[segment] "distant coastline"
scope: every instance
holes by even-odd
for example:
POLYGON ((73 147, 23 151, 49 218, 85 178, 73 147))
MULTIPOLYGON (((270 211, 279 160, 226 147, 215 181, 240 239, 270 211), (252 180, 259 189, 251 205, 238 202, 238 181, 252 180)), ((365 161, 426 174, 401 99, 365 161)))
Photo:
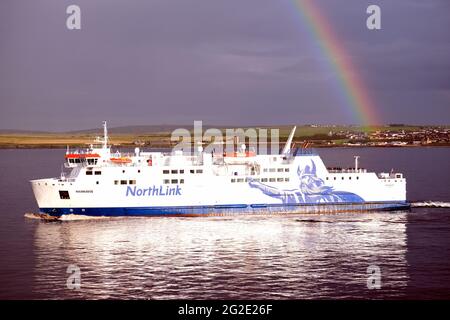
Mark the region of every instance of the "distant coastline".
MULTIPOLYGON (((392 125, 367 127, 353 126, 323 125, 299 125, 294 140, 298 148, 308 141, 308 147, 399 147, 450 146, 450 126, 426 126, 392 125)), ((43 132, 28 132, 9 130, 0 130, 0 149, 64 148, 87 147, 95 137, 103 134, 98 130, 87 130, 61 133, 43 132)), ((170 148, 178 142, 171 142, 171 133, 174 129, 182 126, 135 126, 112 128, 110 132, 111 144, 115 147, 134 147, 138 146, 148 148, 170 148)), ((253 128, 262 128, 266 129, 277 128, 280 133, 280 143, 285 142, 292 126, 256 126, 253 128)), ((241 128, 245 130, 246 126, 241 128)), ((189 131, 191 128, 186 127, 189 131)))

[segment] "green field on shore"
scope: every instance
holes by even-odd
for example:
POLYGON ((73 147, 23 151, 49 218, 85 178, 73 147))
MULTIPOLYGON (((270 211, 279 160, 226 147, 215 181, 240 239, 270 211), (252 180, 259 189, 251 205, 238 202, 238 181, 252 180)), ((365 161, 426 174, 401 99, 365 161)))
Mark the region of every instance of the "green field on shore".
MULTIPOLYGON (((64 133, 0 133, 0 148, 60 148, 68 146, 74 147, 89 146, 97 136, 103 135, 100 129, 96 132, 94 130, 64 133)), ((375 126, 371 127, 351 126, 313 126, 299 125, 297 128, 294 140, 299 141, 308 140, 313 141, 317 141, 330 139, 329 134, 337 135, 336 142, 337 145, 344 143, 345 139, 339 138, 339 132, 354 133, 362 132, 366 133, 381 132, 398 132, 403 131, 408 132, 420 130, 429 127, 425 126, 375 126)), ((158 147, 171 146, 170 140, 173 126, 166 130, 159 126, 157 131, 151 132, 151 129, 140 128, 139 132, 135 132, 134 127, 122 127, 121 130, 110 129, 110 140, 112 145, 121 146, 133 146, 137 144, 148 146, 158 147)), ((279 129, 279 138, 281 142, 286 140, 293 126, 284 126, 276 127, 262 126, 260 127, 253 127, 257 132, 261 129, 279 129)), ((225 137, 225 129, 219 128, 223 133, 225 137)), ((449 126, 441 127, 439 128, 448 128, 449 126)), ((247 127, 241 127, 246 131, 247 127)), ((267 135, 270 137, 270 130, 267 135)))

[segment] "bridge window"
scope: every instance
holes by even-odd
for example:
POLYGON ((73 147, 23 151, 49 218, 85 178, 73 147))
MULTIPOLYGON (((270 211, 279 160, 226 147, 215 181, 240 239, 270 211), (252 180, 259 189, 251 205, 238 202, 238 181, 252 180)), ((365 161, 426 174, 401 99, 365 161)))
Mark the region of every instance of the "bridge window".
POLYGON ((101 175, 101 171, 95 171, 95 175, 101 175))
POLYGON ((168 179, 164 179, 163 182, 165 184, 169 184, 170 182, 170 180, 168 179))
POLYGON ((87 159, 87 164, 89 165, 93 165, 97 164, 97 159, 87 159))
POLYGON ((241 183, 244 182, 244 179, 240 178, 236 180, 238 181, 237 182, 241 183))
POLYGON ((270 167, 269 172, 275 172, 276 171, 275 168, 271 168, 270 167))
POLYGON ((174 174, 178 174, 178 170, 171 170, 171 173, 174 174))
POLYGON ((289 168, 285 168, 284 170, 285 172, 289 172, 289 168))
POLYGON ((132 185, 136 184, 136 180, 129 180, 129 184, 132 185))
POLYGON ((279 168, 278 167, 277 172, 282 172, 285 170, 283 168, 279 168))
POLYGON ((59 191, 60 199, 70 199, 70 196, 68 191, 59 191))
POLYGON ((285 180, 282 178, 277 178, 277 182, 282 182, 285 180))
POLYGON ((114 182, 115 185, 118 185, 119 183, 118 179, 117 181, 116 179, 114 182))
POLYGON ((184 179, 180 179, 180 184, 184 184, 184 179))
POLYGON ((169 174, 170 171, 168 170, 163 170, 163 174, 169 174))
POLYGON ((180 170, 179 171, 180 174, 184 174, 184 169, 182 169, 180 170))
POLYGON ((277 180, 274 178, 269 178, 269 182, 274 182, 277 180))
POLYGON ((288 178, 283 179, 286 181, 284 182, 289 182, 291 180, 288 178))
POLYGON ((261 180, 262 182, 266 182, 269 180, 266 178, 262 178, 261 180))
POLYGON ((121 180, 120 183, 122 185, 126 185, 127 184, 127 180, 121 180))
POLYGON ((193 170, 192 168, 190 171, 191 174, 194 174, 195 172, 194 168, 193 170))
POLYGON ((88 170, 86 171, 86 175, 91 175, 94 173, 92 171, 88 170))
POLYGON ((178 183, 178 179, 172 179, 171 182, 173 184, 177 184, 178 183))
POLYGON ((197 171, 196 169, 196 173, 201 173, 199 174, 203 173, 203 170, 202 169, 198 169, 197 171))

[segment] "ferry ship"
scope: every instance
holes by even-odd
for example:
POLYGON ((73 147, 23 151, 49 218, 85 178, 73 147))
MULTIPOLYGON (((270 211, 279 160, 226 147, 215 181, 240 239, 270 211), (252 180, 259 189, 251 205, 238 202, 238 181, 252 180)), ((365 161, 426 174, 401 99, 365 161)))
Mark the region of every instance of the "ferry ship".
POLYGON ((213 152, 206 152, 199 148, 194 155, 186 155, 181 150, 170 152, 145 152, 137 148, 130 154, 111 151, 106 122, 102 125, 105 134, 86 150, 73 151, 67 150, 65 157, 65 166, 70 172, 62 173, 60 177, 32 180, 31 185, 41 213, 53 217, 66 215, 107 216, 207 216, 234 214, 274 214, 360 212, 386 210, 405 210, 410 208, 406 198, 406 180, 401 172, 376 173, 358 167, 358 157, 355 157, 355 167, 349 169, 327 168, 318 154, 308 148, 291 149, 295 130, 294 126, 282 151, 277 154, 258 154, 247 150, 243 144, 237 152, 217 154, 213 152))

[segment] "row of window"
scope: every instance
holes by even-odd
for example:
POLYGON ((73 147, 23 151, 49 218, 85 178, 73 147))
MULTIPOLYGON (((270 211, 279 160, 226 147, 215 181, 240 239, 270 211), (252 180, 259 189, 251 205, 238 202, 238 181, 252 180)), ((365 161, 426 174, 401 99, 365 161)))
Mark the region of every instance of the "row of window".
POLYGON ((165 184, 184 184, 184 179, 164 179, 163 182, 165 184))
MULTIPOLYGON (((185 172, 185 170, 183 169, 174 169, 172 170, 163 170, 163 174, 184 174, 185 172)), ((197 173, 195 174, 199 174, 203 173, 203 171, 202 169, 191 169, 188 171, 192 174, 197 173)))
POLYGON ((101 171, 97 171, 87 170, 86 173, 86 175, 94 175, 92 174, 97 175, 101 175, 101 171))
POLYGON ((87 158, 87 164, 90 165, 96 165, 98 160, 99 159, 93 159, 89 158, 88 160, 87 158))
POLYGON ((77 158, 75 159, 68 159, 68 162, 74 164, 78 164, 84 162, 84 159, 77 158))
POLYGON ((74 159, 68 159, 68 162, 71 164, 78 164, 82 163, 87 162, 87 165, 96 165, 98 161, 98 159, 93 159, 89 158, 89 159, 80 158, 76 158, 74 159))
MULTIPOLYGON (((183 169, 179 169, 181 170, 163 170, 163 174, 184 174, 185 170, 183 169)), ((101 175, 101 171, 86 170, 86 175, 101 175)), ((202 174, 204 170, 200 169, 192 169, 188 171, 192 174, 196 173, 197 174, 202 174)), ((125 170, 122 170, 122 173, 125 173, 125 170)), ((141 173, 141 170, 138 170, 138 173, 141 173)))
MULTIPOLYGON (((141 172, 140 168, 139 170, 137 170, 138 173, 142 173, 141 172)), ((123 170, 122 169, 122 173, 125 173, 127 171, 123 170)))
MULTIPOLYGON (((136 180, 114 180, 114 185, 134 185, 136 184, 136 180)), ((184 179, 164 179, 163 182, 165 184, 176 184, 181 183, 179 184, 184 184, 184 179)))
POLYGON ((289 182, 289 178, 283 178, 279 177, 281 178, 256 178, 252 179, 246 178, 236 178, 238 179, 233 178, 231 179, 231 183, 239 183, 251 181, 264 182, 289 182))
POLYGON ((264 167, 263 172, 272 172, 270 173, 277 172, 289 172, 289 168, 265 168, 264 167))
MULTIPOLYGON (((348 180, 352 180, 352 178, 350 175, 348 178, 347 176, 348 180)), ((341 180, 344 180, 345 178, 343 175, 341 178, 341 180)), ((330 177, 326 177, 326 180, 330 180, 330 177)), ((337 177, 333 177, 333 180, 337 180, 337 177)), ((359 180, 359 178, 360 177, 356 176, 356 180, 359 180)))
MULTIPOLYGON (((348 178, 348 180, 352 180, 352 177, 350 176, 346 178, 348 178)), ((330 177, 326 177, 326 180, 331 180, 331 178, 330 177)), ((342 175, 341 180, 345 180, 345 177, 343 176, 342 175)), ((359 180, 359 176, 356 176, 356 180, 359 180)), ((333 180, 337 180, 337 177, 333 177, 333 180)), ((390 178, 388 181, 387 179, 387 182, 391 182, 390 178)), ((394 182, 398 182, 398 180, 394 180, 394 182)))
POLYGON ((136 180, 115 180, 114 183, 116 185, 132 185, 136 184, 136 180))

